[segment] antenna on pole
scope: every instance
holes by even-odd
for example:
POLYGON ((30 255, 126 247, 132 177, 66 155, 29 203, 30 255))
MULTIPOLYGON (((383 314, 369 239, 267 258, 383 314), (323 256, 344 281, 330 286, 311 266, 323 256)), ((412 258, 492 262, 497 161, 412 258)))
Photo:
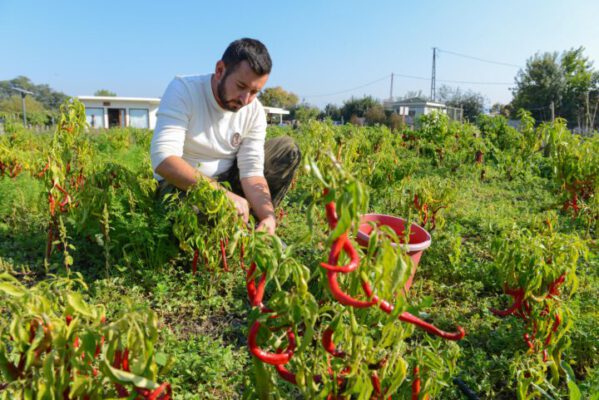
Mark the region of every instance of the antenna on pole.
POLYGON ((432 66, 431 87, 431 94, 430 96, 432 101, 435 101, 436 95, 436 56, 437 48, 433 46, 433 55, 432 66))
POLYGON ((393 85, 394 75, 392 72, 391 76, 390 89, 390 94, 389 98, 391 102, 393 99, 393 85))
POLYGON ((20 93, 21 95, 22 100, 23 120, 23 124, 25 127, 27 126, 26 121, 26 111, 25 98, 27 94, 33 95, 34 93, 30 91, 12 86, 11 89, 16 91, 20 93))

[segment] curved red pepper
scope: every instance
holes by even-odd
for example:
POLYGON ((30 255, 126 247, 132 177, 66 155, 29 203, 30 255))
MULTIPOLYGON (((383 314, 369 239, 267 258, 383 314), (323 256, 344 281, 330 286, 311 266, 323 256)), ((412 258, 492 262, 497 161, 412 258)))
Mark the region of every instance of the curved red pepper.
POLYGON ((253 277, 256 270, 256 264, 253 262, 250 266, 247 272, 246 279, 246 286, 248 294, 249 299, 252 306, 262 306, 262 301, 264 293, 266 281, 266 273, 263 273, 257 286, 253 277))
POLYGON ((370 307, 374 305, 378 302, 378 298, 375 295, 370 301, 361 301, 356 299, 344 292, 340 287, 337 280, 337 272, 327 271, 327 276, 331 293, 335 299, 339 302, 344 305, 351 306, 357 308, 366 308, 370 307))
POLYGON ((321 262, 321 266, 327 270, 336 272, 347 273, 354 271, 358 268, 360 259, 358 253, 353 246, 347 236, 346 232, 334 241, 329 258, 329 263, 325 263, 321 262), (344 266, 336 266, 336 265, 341 248, 350 256, 350 262, 344 266))
POLYGON ((443 338, 449 340, 457 341, 462 339, 465 335, 465 330, 461 326, 457 326, 457 332, 449 333, 451 332, 446 332, 438 328, 431 324, 426 322, 415 316, 407 312, 404 312, 399 315, 399 320, 415 325, 429 333, 443 338))
POLYGON ((340 358, 345 357, 346 353, 342 351, 337 350, 332 338, 334 332, 331 328, 327 328, 323 333, 322 338, 322 344, 325 350, 329 353, 335 357, 340 358))
POLYGON ((276 365, 274 366, 277 372, 281 377, 283 379, 292 384, 297 385, 296 375, 292 372, 287 369, 286 369, 284 365, 280 364, 281 365, 276 365))
POLYGON ((255 321, 250 330, 248 338, 248 345, 251 353, 261 361, 273 365, 279 365, 288 363, 292 356, 296 346, 295 336, 291 329, 287 330, 287 335, 289 342, 287 349, 282 353, 269 353, 259 348, 257 344, 257 336, 261 325, 259 321, 255 321))

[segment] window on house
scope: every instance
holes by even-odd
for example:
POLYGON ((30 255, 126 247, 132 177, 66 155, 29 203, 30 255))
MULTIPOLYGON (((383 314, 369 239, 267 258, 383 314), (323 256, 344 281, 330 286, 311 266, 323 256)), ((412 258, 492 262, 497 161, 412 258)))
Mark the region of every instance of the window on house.
POLYGON ((86 108, 86 121, 89 125, 89 127, 93 129, 97 129, 104 128, 104 108, 86 108))
POLYGON ((148 129, 149 127, 149 113, 148 109, 138 109, 130 108, 129 111, 129 127, 148 129))

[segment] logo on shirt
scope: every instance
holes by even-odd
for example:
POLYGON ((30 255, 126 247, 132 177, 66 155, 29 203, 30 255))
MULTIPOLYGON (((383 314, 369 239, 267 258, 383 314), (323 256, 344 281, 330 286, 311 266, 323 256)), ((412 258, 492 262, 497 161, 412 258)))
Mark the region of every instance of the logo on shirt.
POLYGON ((239 147, 239 146, 241 142, 241 137, 240 133, 236 132, 235 132, 231 139, 231 145, 234 147, 239 147))

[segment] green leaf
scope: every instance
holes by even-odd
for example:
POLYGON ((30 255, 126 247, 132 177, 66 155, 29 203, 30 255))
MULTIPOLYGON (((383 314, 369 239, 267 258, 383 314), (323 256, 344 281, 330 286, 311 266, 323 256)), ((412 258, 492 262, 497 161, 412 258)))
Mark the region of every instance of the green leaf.
POLYGON ((21 297, 26 294, 26 290, 24 288, 13 285, 7 282, 3 282, 1 283, 0 284, 0 290, 10 296, 17 297, 21 297))
POLYGON ((107 361, 105 356, 102 362, 103 369, 105 372, 112 380, 122 384, 132 384, 136 387, 146 389, 153 390, 159 387, 159 385, 152 381, 144 377, 140 376, 119 369, 113 368, 107 361))
POLYGON ((78 313, 87 317, 94 318, 95 316, 90 306, 83 301, 81 294, 77 293, 67 293, 67 301, 68 305, 72 308, 78 313))

